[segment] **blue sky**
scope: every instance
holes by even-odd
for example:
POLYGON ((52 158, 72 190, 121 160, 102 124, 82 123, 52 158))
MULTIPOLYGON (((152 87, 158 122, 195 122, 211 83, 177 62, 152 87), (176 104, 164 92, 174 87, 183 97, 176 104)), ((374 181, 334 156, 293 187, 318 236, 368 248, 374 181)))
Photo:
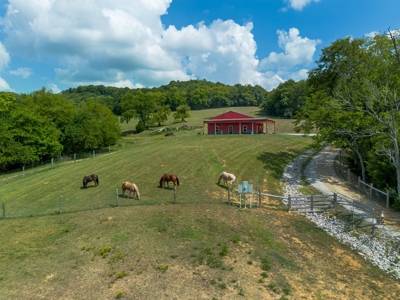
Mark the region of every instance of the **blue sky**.
POLYGON ((44 87, 57 93, 70 87, 90 84, 133 88, 160 86, 174 80, 206 79, 232 85, 237 83, 263 86, 267 90, 272 90, 280 83, 290 79, 298 80, 307 78, 307 71, 313 67, 323 48, 328 46, 337 39, 349 36, 358 37, 384 32, 389 28, 393 30, 400 29, 400 0, 367 1, 363 0, 221 0, 10 0, 0 0, 0 91, 13 91, 19 93, 29 93, 44 87))

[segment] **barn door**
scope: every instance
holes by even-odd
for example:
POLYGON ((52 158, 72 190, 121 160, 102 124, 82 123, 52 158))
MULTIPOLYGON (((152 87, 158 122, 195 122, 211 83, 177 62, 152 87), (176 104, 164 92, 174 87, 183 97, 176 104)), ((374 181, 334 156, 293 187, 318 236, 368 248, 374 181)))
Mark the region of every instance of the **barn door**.
POLYGON ((228 128, 228 132, 229 134, 233 134, 233 126, 229 126, 228 128))

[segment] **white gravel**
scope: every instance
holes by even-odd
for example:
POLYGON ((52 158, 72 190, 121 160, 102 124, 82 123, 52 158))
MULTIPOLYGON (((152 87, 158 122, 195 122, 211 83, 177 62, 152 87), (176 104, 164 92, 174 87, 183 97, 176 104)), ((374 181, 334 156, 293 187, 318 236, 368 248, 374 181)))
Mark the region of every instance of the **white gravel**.
MULTIPOLYGON (((343 243, 349 245, 367 260, 381 269, 400 280, 400 239, 399 241, 400 232, 396 235, 387 235, 384 231, 377 229, 373 237, 363 234, 359 235, 355 235, 351 232, 345 231, 345 224, 335 218, 329 218, 326 214, 320 213, 305 213, 304 215, 311 220, 318 226, 343 243)), ((310 156, 314 154, 311 150, 306 153, 299 156, 293 161, 286 166, 281 180, 285 183, 284 188, 285 196, 301 195, 298 191, 301 186, 301 168, 306 159, 310 156)), ((316 161, 314 158, 308 165, 305 171, 305 175, 310 183, 324 194, 334 194, 318 179, 317 168, 315 167, 316 161)), ((286 201, 283 202, 287 205, 286 201)))

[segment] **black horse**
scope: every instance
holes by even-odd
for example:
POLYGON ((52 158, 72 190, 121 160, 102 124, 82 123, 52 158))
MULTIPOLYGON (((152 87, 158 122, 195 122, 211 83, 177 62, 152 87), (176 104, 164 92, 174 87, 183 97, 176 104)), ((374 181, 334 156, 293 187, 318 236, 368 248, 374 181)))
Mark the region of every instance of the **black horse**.
POLYGON ((83 179, 83 184, 84 188, 86 188, 88 183, 92 181, 94 181, 95 187, 98 186, 99 182, 98 176, 96 174, 92 174, 88 176, 85 176, 83 179))

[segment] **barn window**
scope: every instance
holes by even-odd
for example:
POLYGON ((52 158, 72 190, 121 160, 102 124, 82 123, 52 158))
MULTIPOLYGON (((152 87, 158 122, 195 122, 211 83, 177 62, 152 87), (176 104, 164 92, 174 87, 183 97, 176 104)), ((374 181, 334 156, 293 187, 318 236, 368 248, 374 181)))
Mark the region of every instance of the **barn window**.
POLYGON ((243 128, 243 132, 246 133, 247 131, 247 125, 244 125, 243 128))

